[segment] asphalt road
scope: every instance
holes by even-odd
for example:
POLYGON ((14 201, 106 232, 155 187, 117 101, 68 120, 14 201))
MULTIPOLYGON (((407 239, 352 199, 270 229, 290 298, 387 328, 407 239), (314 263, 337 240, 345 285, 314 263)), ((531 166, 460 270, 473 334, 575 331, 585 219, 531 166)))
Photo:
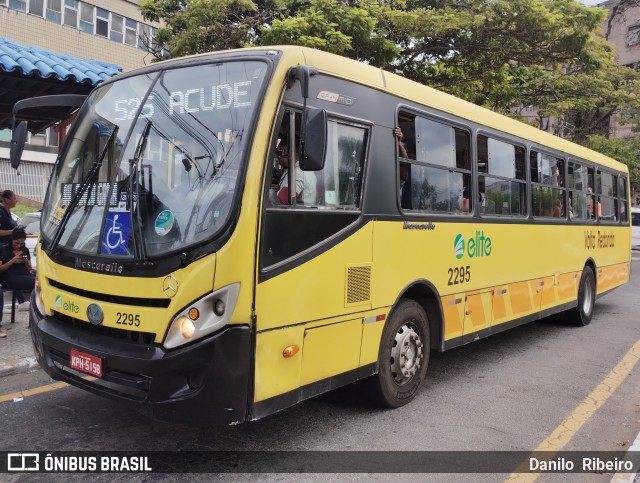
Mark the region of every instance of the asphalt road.
MULTIPOLYGON (((628 352, 640 344, 640 261, 632 264, 632 282, 598 300, 592 323, 583 329, 564 325, 561 318, 545 319, 444 353, 432 355, 426 382, 412 404, 395 410, 382 410, 368 403, 357 384, 315 398, 264 419, 231 427, 199 428, 151 421, 129 408, 70 387, 25 396, 20 400, 0 401, 0 450, 42 451, 83 450, 140 451, 378 451, 456 451, 462 459, 467 451, 533 451, 564 427, 559 449, 570 451, 616 451, 628 449, 640 432, 640 363, 627 372, 613 369, 622 361, 633 361, 628 352)), ((237 481, 264 479, 279 481, 307 480, 332 481, 371 479, 387 481, 390 475, 335 474, 331 475, 291 474, 226 474, 218 479, 237 481)), ((0 396, 42 387, 52 382, 41 370, 28 374, 10 376, 0 381, 0 396)), ((397 481, 503 481, 509 474, 456 475, 406 474, 392 477, 397 481)), ((583 474, 542 474, 537 481, 610 481, 612 472, 583 474)), ((134 481, 210 480, 211 475, 152 475, 149 479, 139 475, 134 481)), ((95 475, 90 478, 101 481, 114 481, 114 475, 95 475)), ((18 476, 0 474, 0 480, 28 481, 18 476)), ((29 475, 30 480, 50 481, 51 475, 29 475)))

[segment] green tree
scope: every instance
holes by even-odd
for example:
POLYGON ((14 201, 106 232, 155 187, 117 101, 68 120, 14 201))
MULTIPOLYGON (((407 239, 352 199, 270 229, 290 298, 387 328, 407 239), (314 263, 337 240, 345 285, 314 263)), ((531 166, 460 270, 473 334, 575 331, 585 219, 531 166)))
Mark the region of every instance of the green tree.
POLYGON ((140 11, 145 19, 164 23, 164 26, 158 29, 155 45, 150 51, 157 59, 161 58, 161 47, 166 47, 172 57, 177 57, 213 51, 243 47, 251 44, 252 35, 260 25, 271 21, 274 14, 281 7, 279 1, 259 3, 248 0, 141 0, 140 11))
POLYGON ((633 204, 640 204, 640 138, 607 138, 603 136, 595 135, 587 137, 586 146, 613 158, 627 165, 630 173, 631 197, 633 204))
MULTIPOLYGON (((293 44, 311 47, 370 62, 375 65, 389 65, 400 52, 393 41, 386 38, 386 30, 379 21, 391 7, 384 2, 329 0, 270 0, 254 2, 250 0, 141 0, 140 11, 145 19, 164 22, 164 26, 158 30, 157 44, 166 46, 173 57, 253 45, 293 44)), ((157 48, 151 52, 159 59, 162 50, 157 48)))
POLYGON ((268 25, 261 25, 256 43, 260 45, 292 44, 311 47, 361 60, 377 66, 391 65, 400 51, 393 41, 387 38, 387 30, 381 22, 390 10, 389 6, 384 2, 366 1, 312 0, 295 6, 268 25))
MULTIPOLYGON (((635 73, 626 68, 624 76, 616 64, 612 47, 597 35, 607 12, 603 9, 586 7, 573 0, 495 0, 433 1, 414 2, 414 8, 395 12, 393 24, 410 26, 393 39, 402 47, 396 68, 406 76, 441 89, 473 102, 507 114, 515 114, 529 106, 535 106, 545 115, 560 115, 570 110, 606 112, 611 103, 617 107, 622 92, 612 86, 623 88, 635 73), (601 97, 610 94, 606 101, 601 97)), ((590 121, 584 128, 587 132, 600 126, 599 118, 595 115, 584 117, 590 121)), ((584 138, 582 124, 579 136, 584 138)))
POLYGON ((440 89, 496 111, 517 117, 528 107, 535 106, 540 115, 561 117, 573 129, 568 133, 576 142, 584 142, 589 134, 607 134, 607 121, 613 112, 620 111, 624 119, 633 126, 640 125, 640 76, 635 70, 616 65, 612 46, 598 36, 607 10, 585 6, 574 0, 195 0, 142 0, 140 9, 145 18, 165 23, 158 33, 157 43, 166 45, 173 56, 254 45, 295 44, 313 47, 357 59, 440 89))

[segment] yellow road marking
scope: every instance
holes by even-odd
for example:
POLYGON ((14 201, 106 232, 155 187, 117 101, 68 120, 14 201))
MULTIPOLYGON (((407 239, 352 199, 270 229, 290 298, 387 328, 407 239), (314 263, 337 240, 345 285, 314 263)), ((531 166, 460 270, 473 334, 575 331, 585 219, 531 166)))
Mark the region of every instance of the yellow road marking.
MULTIPOLYGON (((542 442, 538 446, 533 452, 546 452, 545 457, 552 458, 554 454, 566 446, 573 437, 594 413, 603 405, 630 373, 640 358, 640 340, 638 340, 606 377, 558 427, 542 442)), ((540 473, 517 473, 518 470, 527 471, 529 464, 528 458, 519 467, 505 482, 534 482, 540 473)))
MULTIPOLYGON (((4 395, 0 395, 0 403, 11 401, 16 398, 23 398, 60 389, 61 389, 70 385, 64 382, 58 382, 22 391, 4 395)), ((89 381, 95 380, 96 378, 92 376, 86 376, 82 379, 89 381)))
POLYGON ((10 401, 16 398, 32 396, 34 395, 52 391, 66 387, 69 384, 62 382, 55 383, 26 390, 14 393, 4 395, 0 395, 0 403, 10 401))

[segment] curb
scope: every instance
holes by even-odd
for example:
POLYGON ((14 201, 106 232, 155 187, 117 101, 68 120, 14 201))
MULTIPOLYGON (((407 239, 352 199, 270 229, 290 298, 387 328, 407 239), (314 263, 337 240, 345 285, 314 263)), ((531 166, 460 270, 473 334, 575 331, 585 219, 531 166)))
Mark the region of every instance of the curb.
POLYGON ((4 362, 0 362, 0 377, 28 372, 40 368, 35 357, 26 357, 21 359, 16 359, 4 362))

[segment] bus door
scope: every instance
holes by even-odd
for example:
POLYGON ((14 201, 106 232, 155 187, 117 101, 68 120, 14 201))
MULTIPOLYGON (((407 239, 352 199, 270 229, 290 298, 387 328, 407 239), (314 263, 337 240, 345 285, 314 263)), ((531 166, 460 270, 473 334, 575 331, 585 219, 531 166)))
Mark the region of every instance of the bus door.
POLYGON ((328 118, 327 149, 323 170, 317 171, 303 171, 296 166, 296 195, 292 204, 290 193, 283 193, 283 187, 289 187, 288 168, 294 159, 301 115, 299 108, 285 106, 280 116, 283 126, 275 128, 275 138, 269 151, 266 178, 270 182, 263 195, 262 228, 260 237, 258 282, 256 288, 256 308, 257 322, 255 380, 255 402, 260 401, 358 368, 364 321, 363 312, 371 309, 372 223, 362 223, 360 204, 363 172, 370 126, 338 119, 328 118))

